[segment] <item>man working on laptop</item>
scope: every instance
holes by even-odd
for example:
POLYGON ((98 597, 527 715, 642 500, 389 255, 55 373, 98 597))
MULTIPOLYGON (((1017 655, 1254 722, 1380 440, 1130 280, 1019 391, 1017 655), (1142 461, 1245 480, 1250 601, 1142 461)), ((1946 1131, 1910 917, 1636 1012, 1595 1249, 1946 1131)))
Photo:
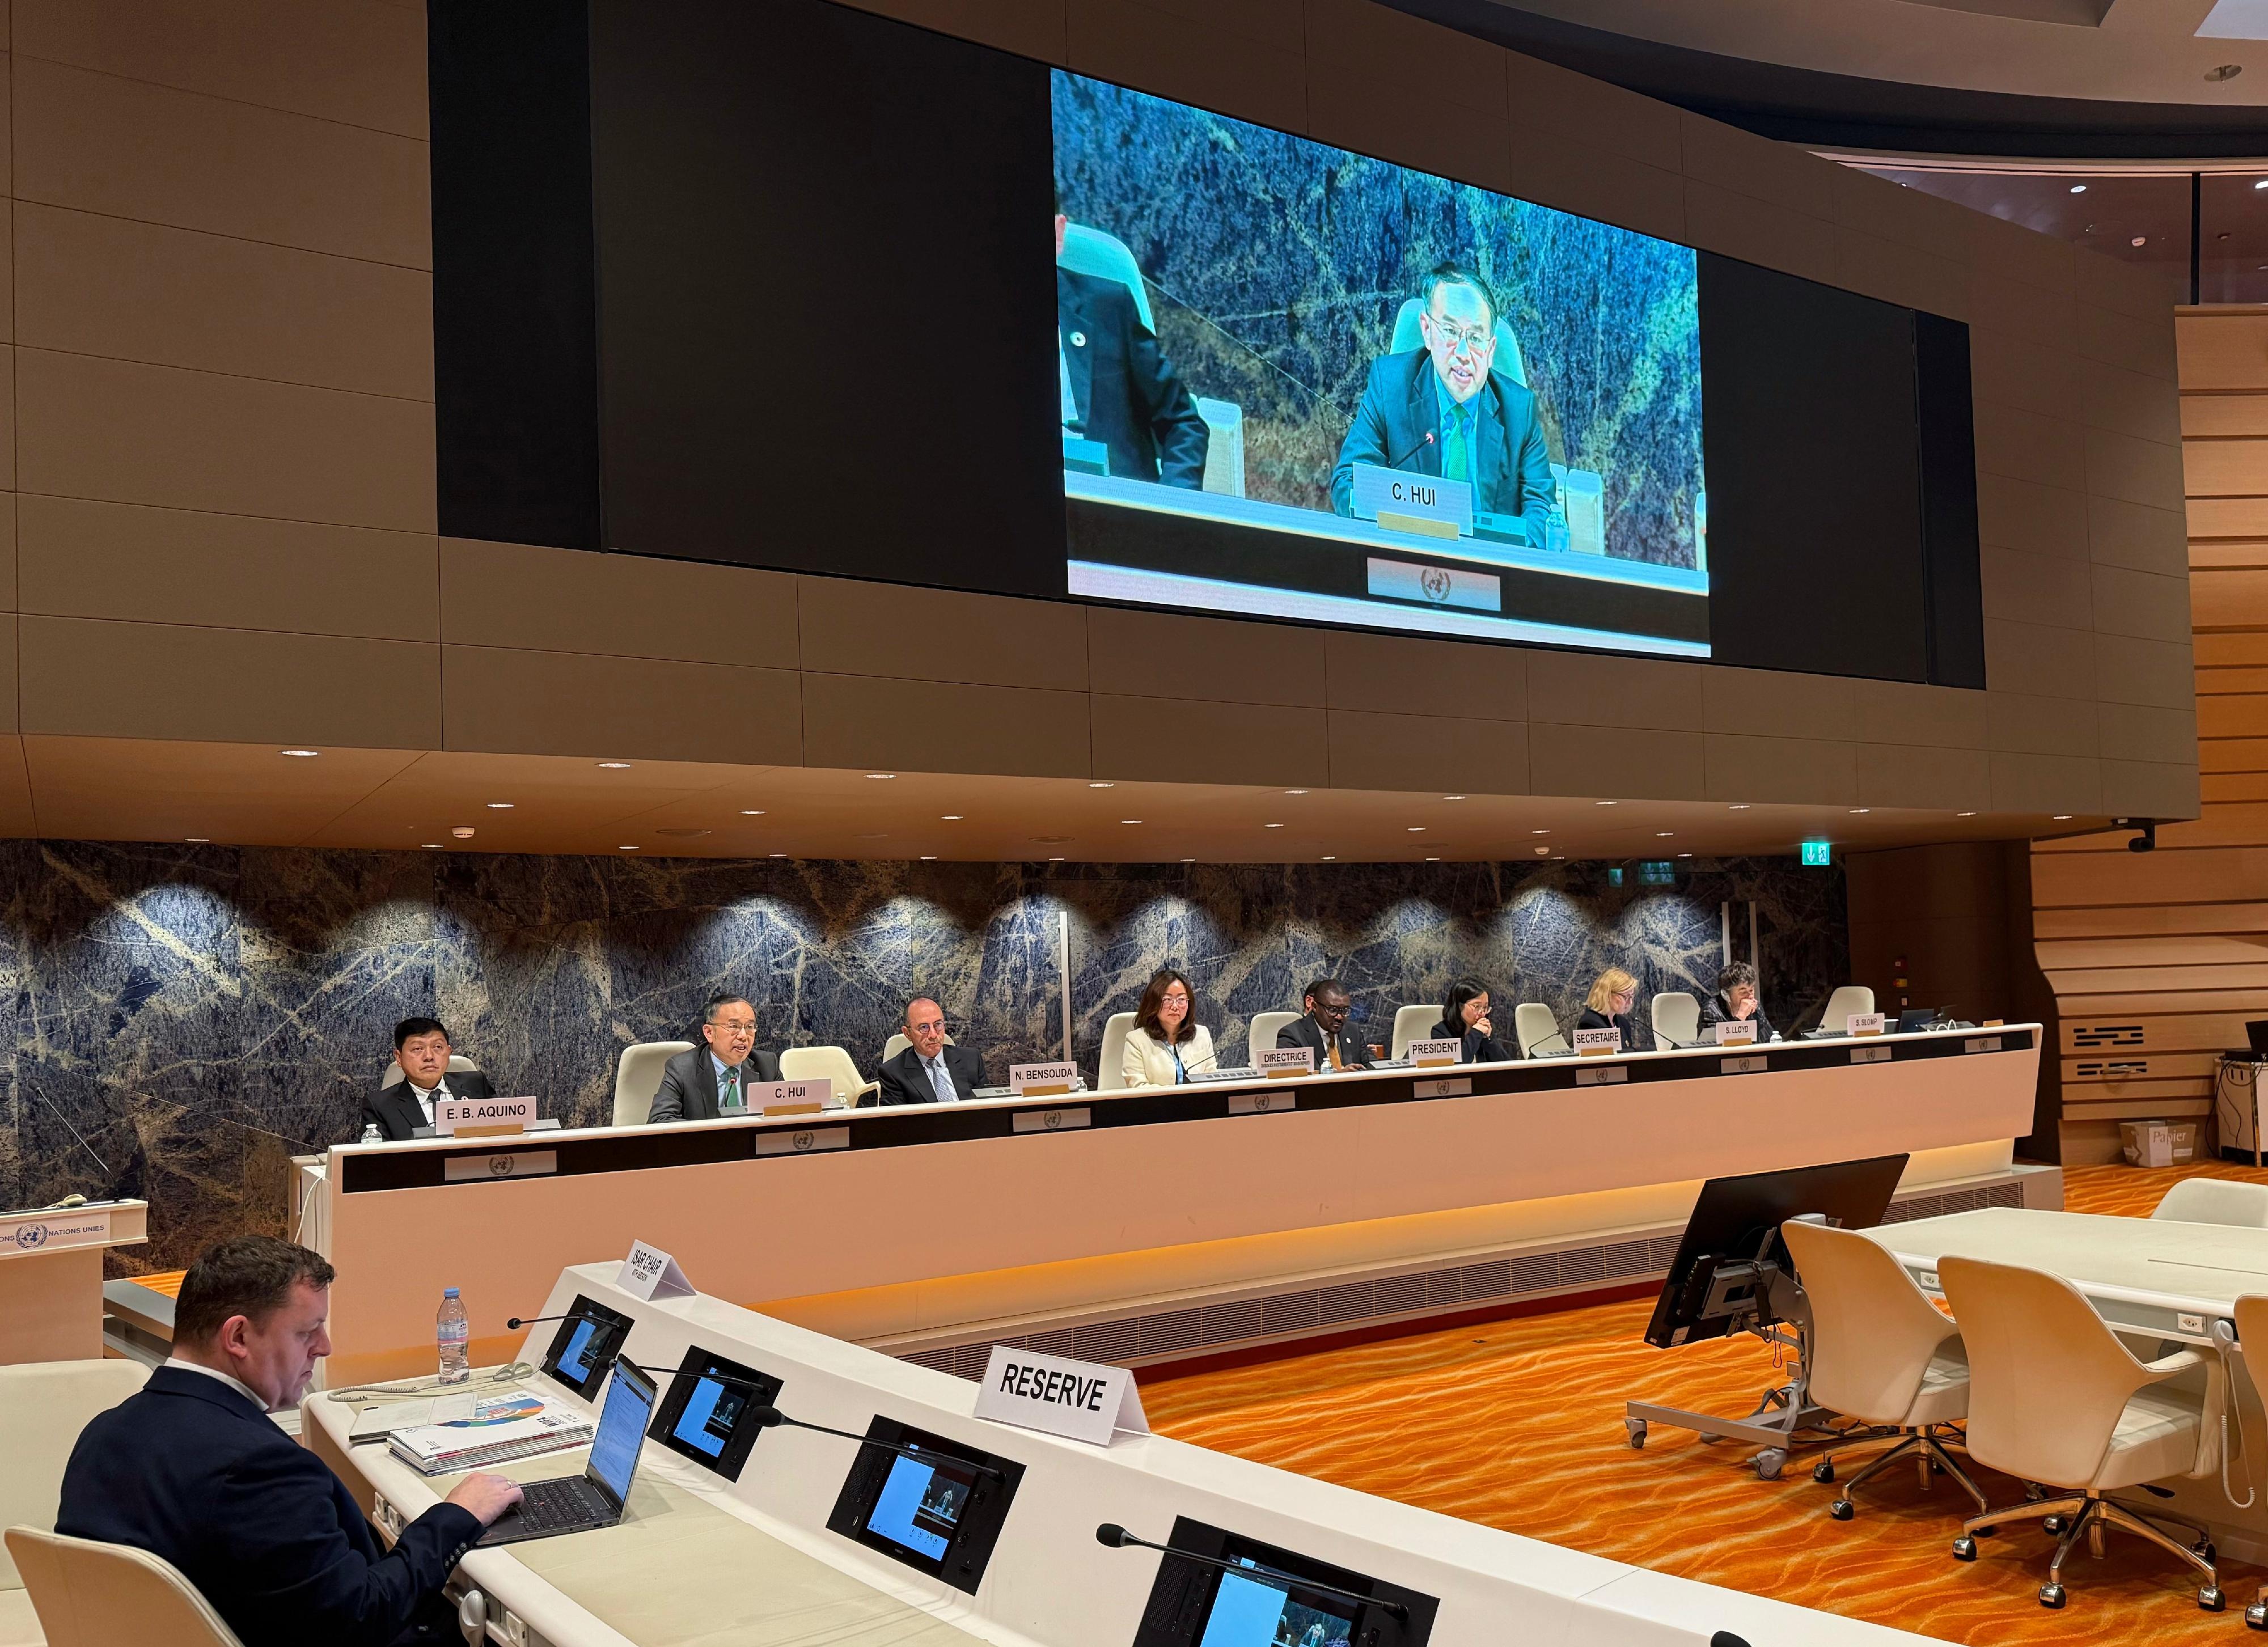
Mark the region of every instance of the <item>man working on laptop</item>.
POLYGON ((272 1237, 248 1235, 210 1247, 188 1270, 177 1298, 173 1355, 138 1393, 90 1423, 75 1445, 62 1483, 58 1533, 144 1549, 173 1565, 195 1586, 247 1647, 319 1642, 371 1646, 462 1640, 441 1586, 482 1531, 521 1498, 517 1482, 475 1473, 404 1529, 392 1551, 381 1554, 353 1494, 315 1452, 300 1446, 266 1415, 297 1406, 330 1345, 326 1328, 332 1267, 316 1253, 272 1237))

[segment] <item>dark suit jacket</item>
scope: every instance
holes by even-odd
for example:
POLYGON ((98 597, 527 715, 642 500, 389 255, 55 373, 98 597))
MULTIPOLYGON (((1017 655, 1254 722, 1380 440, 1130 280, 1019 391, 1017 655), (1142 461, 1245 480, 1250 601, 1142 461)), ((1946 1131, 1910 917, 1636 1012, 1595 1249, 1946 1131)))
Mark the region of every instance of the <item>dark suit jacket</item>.
MULTIPOLYGON (((648 1121, 654 1123, 718 1118, 717 1070, 706 1044, 671 1057, 665 1065, 663 1079, 652 1106, 648 1121)), ((779 1081, 784 1078, 777 1055, 757 1049, 741 1067, 740 1079, 744 1102, 749 1085, 779 1081)))
MULTIPOLYGON (((1439 477, 1442 472, 1439 400, 1430 354, 1424 349, 1381 357, 1374 364, 1332 474, 1332 509, 1342 517, 1352 516, 1353 467, 1358 462, 1439 477)), ((1556 485, 1535 395, 1503 372, 1491 371, 1488 383, 1471 404, 1484 409, 1471 467, 1475 510, 1522 518, 1531 548, 1543 548, 1546 519, 1555 501, 1556 485)))
MULTIPOLYGON (((363 1112, 363 1125, 377 1124, 387 1140, 405 1140, 413 1136, 414 1130, 428 1124, 407 1078, 382 1089, 364 1101, 363 1112)), ((477 1070, 461 1071, 451 1070, 443 1077, 453 1099, 478 1099, 497 1096, 486 1075, 477 1070)))
MULTIPOLYGON (((934 1090, 916 1051, 910 1046, 886 1062, 878 1070, 879 1090, 873 1100, 881 1107, 937 1102, 934 1090)), ((940 1055, 961 1100, 968 1100, 983 1079, 983 1058, 971 1049, 947 1043, 940 1055)))
POLYGON ((1436 1025, 1428 1038, 1437 1040, 1455 1038, 1461 1041, 1460 1062, 1505 1062, 1513 1061, 1515 1055, 1492 1036, 1476 1028, 1457 1029, 1444 1020, 1436 1025))
POLYGON ((197 1588, 248 1647, 321 1642, 355 1647, 455 1638, 454 1613, 438 1599, 443 1582, 482 1530, 476 1517, 455 1504, 438 1504, 411 1522, 391 1553, 381 1555, 350 1490, 314 1452, 298 1445, 248 1400, 202 1373, 167 1365, 154 1371, 144 1389, 93 1420, 79 1436, 63 1475, 57 1530, 65 1535, 136 1547, 171 1562, 197 1588))
MULTIPOLYGON (((1315 1067, 1320 1071, 1330 1067, 1323 1032, 1311 1014, 1305 1014, 1278 1032, 1276 1044, 1278 1048, 1307 1047, 1314 1054, 1315 1067)), ((1341 1060, 1347 1067, 1372 1067, 1369 1050, 1351 1031, 1343 1026, 1338 1036, 1341 1060)))
POLYGON ((1626 1014, 1611 1018, 1586 1007, 1575 1026, 1580 1029, 1615 1028, 1620 1032, 1623 1051, 1635 1051, 1646 1049, 1639 1045, 1634 1022, 1634 1014, 1626 1014))
MULTIPOLYGON (((1733 1020, 1734 1017, 1728 1004, 1721 996, 1711 995, 1701 1002, 1699 1011, 1699 1025, 1705 1031, 1712 1025, 1733 1020)), ((1759 1042, 1769 1042, 1777 1033, 1767 1018, 1760 1000, 1749 1018, 1756 1026, 1759 1042)))
POLYGON ((1058 322, 1064 363, 1079 418, 1079 432, 1108 448, 1110 474, 1194 489, 1202 488, 1210 431, 1152 334, 1143 325, 1130 293, 1117 281, 1082 275, 1057 268, 1058 322))

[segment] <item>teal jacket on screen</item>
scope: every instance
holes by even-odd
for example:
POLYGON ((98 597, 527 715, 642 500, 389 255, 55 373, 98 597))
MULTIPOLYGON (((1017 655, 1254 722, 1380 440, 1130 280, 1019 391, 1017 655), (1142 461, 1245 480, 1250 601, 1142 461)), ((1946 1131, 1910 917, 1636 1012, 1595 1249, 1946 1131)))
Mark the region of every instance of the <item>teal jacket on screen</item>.
MULTIPOLYGON (((1351 517, 1353 470, 1357 462, 1436 476, 1441 474, 1440 412, 1431 356, 1423 349, 1382 357, 1374 363, 1351 427, 1342 445, 1332 474, 1331 496, 1334 513, 1351 517)), ((1557 487, 1534 393, 1500 371, 1493 371, 1473 404, 1480 408, 1472 476, 1475 510, 1523 518, 1531 546, 1540 548, 1557 487)))

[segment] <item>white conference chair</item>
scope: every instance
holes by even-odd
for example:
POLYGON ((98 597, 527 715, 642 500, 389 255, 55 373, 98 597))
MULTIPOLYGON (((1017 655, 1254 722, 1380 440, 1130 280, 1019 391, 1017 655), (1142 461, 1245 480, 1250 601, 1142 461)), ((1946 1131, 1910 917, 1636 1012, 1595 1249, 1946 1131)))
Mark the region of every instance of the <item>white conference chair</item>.
MULTIPOLYGON (((907 1049, 911 1044, 909 1039, 902 1033, 894 1033, 886 1042, 880 1061, 886 1063, 907 1049)), ((944 1038, 946 1045, 955 1045, 954 1038, 948 1033, 944 1038)))
POLYGON ((1846 985, 1837 987, 1830 995, 1821 1017, 1820 1028, 1840 1033, 1846 1029, 1848 1018, 1854 1014, 1864 1015, 1874 1012, 1874 997, 1871 988, 1865 986, 1846 985))
POLYGON ((5 1546, 21 1571, 44 1630, 46 1647, 138 1647, 142 1643, 164 1643, 166 1647, 242 1647, 242 1643, 181 1572, 153 1555, 129 1547, 71 1538, 26 1526, 10 1526, 4 1534, 5 1546))
MULTIPOLYGON (((381 1082, 381 1090, 394 1086, 407 1078, 405 1071, 397 1060, 390 1062, 381 1082)), ((470 1071, 478 1068, 474 1060, 461 1055, 453 1054, 448 1060, 447 1069, 450 1073, 470 1071)))
POLYGON ((1563 1055, 1572 1051, 1550 1006, 1536 1003, 1521 1003, 1514 1009, 1514 1026, 1521 1057, 1563 1055))
POLYGON ((2216 1612, 2223 1605, 2209 1540, 2200 1532, 2194 1547, 2183 1545, 2137 1511, 2106 1498, 2106 1493, 2171 1478, 2212 1475, 2220 1464, 2220 1428, 2226 1408, 2226 1379, 2220 1357, 2185 1349, 2146 1364, 2132 1355, 2084 1297, 2066 1281, 2044 1272, 1947 1254, 1938 1270, 1966 1345, 1970 1370, 1967 1449, 1976 1462, 2060 1492, 1972 1516, 1953 1547, 1957 1560, 1975 1560, 1975 1534, 2011 1520, 2056 1518, 2060 1535, 2039 1599, 2051 1609, 2066 1604, 2060 1570, 2082 1531, 2098 1556, 2106 1526, 2132 1533, 2184 1560, 2202 1576, 2199 1607, 2216 1612))
POLYGON ((1404 1005, 1396 1011, 1392 1027, 1389 1056, 1397 1060, 1404 1057, 1412 1040, 1425 1038, 1435 1025, 1441 1021, 1440 1009, 1436 1005, 1404 1005))
MULTIPOLYGON (((107 1358, 0 1365, 0 1526, 19 1526, 42 1533, 52 1530, 58 1511, 61 1482, 70 1452, 87 1423, 142 1389, 150 1369, 133 1360, 107 1358)), ((42 1639, 39 1621, 24 1578, 4 1548, 0 1548, 0 1643, 37 1643, 42 1639)))
POLYGON ((825 1078, 832 1082, 833 1096, 847 1107, 858 1107, 880 1085, 865 1079, 845 1048, 829 1044, 784 1048, 779 1055, 783 1079, 795 1081, 825 1078))
POLYGON ((693 1048, 693 1043, 685 1040, 632 1044, 622 1050, 618 1061, 611 1124, 617 1127, 645 1125, 669 1058, 693 1048))
POLYGON ((1248 1064, 1255 1063, 1260 1051, 1275 1049, 1278 1033, 1286 1026, 1297 1021, 1304 1014, 1295 1011, 1270 1011, 1255 1014, 1248 1025, 1248 1064))
MULTIPOLYGON (((1967 1413, 1970 1371, 1957 1325, 1936 1308, 1889 1250, 1860 1233, 1793 1219, 1781 1225, 1812 1315, 1808 1394, 1818 1404, 1870 1428, 1852 1441, 1874 1440, 1889 1431, 1900 1437, 1848 1481, 1830 1510, 1833 1519, 1849 1520, 1854 1513, 1852 1493, 1901 1457, 1914 1457, 1923 1490, 1928 1490, 1933 1464, 1953 1477, 1981 1511, 1989 1507, 1983 1493, 1945 1449, 1960 1437, 1955 1426, 1967 1413)), ((1814 1468, 1815 1481, 1833 1482, 1836 1462, 1832 1452, 1814 1468)))
POLYGON ((1106 1021, 1101 1045, 1096 1086, 1098 1091, 1123 1090, 1125 1086, 1123 1060, 1126 1040, 1136 1023, 1138 1015, 1130 1011, 1111 1015, 1106 1021))
POLYGON ((1666 1047, 1695 1044, 1700 1038, 1698 1002, 1689 993, 1673 991, 1654 994, 1650 1009, 1653 1029, 1657 1042, 1666 1047))
POLYGON ((2268 1185, 2208 1178, 2191 1178, 2173 1184, 2151 1214, 2152 1219, 2253 1228, 2268 1228, 2268 1185))

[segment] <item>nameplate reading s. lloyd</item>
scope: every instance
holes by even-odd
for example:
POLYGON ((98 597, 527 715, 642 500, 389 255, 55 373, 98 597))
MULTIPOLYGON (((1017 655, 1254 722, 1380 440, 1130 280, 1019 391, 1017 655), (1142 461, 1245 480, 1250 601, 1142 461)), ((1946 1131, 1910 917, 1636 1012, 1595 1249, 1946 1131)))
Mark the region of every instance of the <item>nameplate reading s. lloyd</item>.
POLYGON ((1109 1445, 1116 1432, 1150 1433, 1132 1372, 1124 1368, 1081 1362, 995 1344, 974 1408, 975 1416, 1101 1446, 1109 1445))
POLYGON ((1757 1039, 1757 1026, 1753 1019, 1723 1020, 1709 1027, 1708 1034, 1716 1045, 1722 1046, 1755 1043, 1757 1039))

